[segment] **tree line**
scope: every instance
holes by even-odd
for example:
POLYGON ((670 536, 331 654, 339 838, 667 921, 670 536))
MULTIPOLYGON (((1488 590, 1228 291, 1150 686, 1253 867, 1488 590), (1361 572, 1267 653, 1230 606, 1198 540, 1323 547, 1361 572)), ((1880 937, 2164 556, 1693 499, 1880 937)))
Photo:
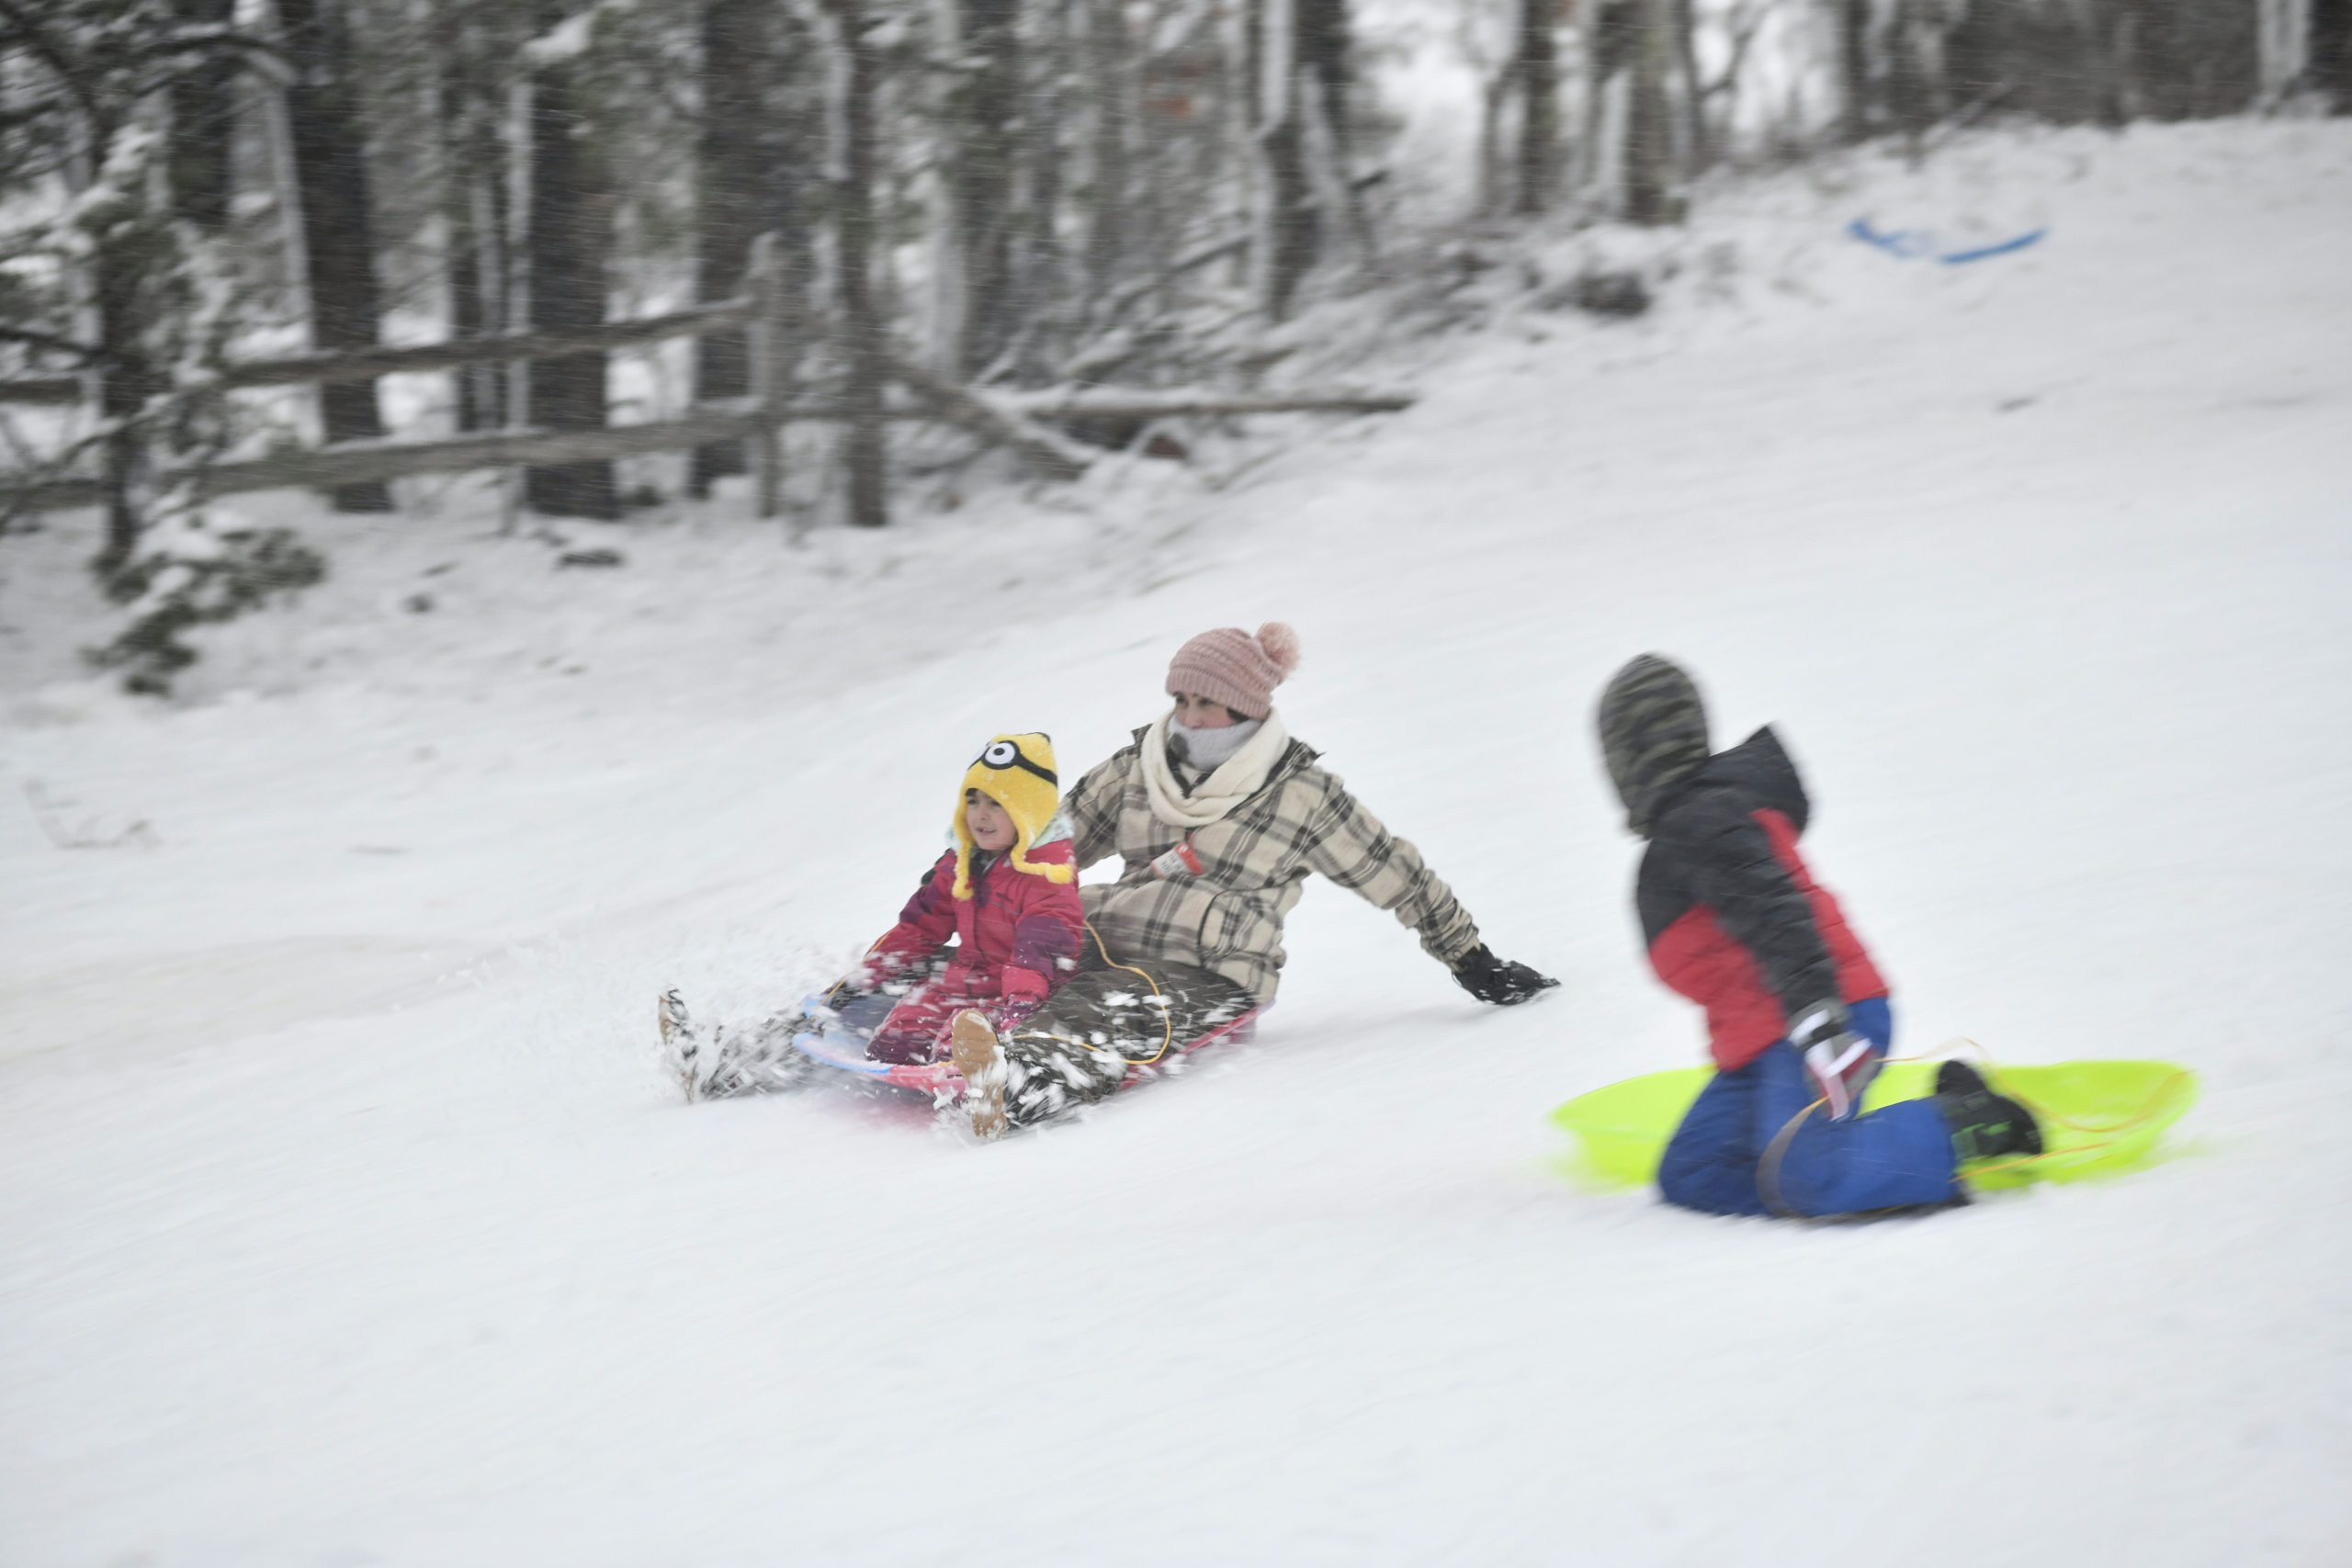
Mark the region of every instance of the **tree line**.
MULTIPOLYGON (((772 234, 788 378, 843 412, 831 462, 849 522, 883 523, 891 456, 880 413, 898 354, 961 386, 1169 385, 1217 370, 1215 325, 1291 316, 1320 279, 1375 269, 1384 118, 1346 0, 0 0, 0 335, 16 385, 72 377, 94 391, 95 415, 40 453, 19 439, 11 462, 101 475, 107 517, 101 575, 125 572, 171 501, 156 492, 157 455, 221 453, 251 434, 218 371, 243 344, 300 337, 322 353, 374 347, 394 312, 430 319, 460 340, 577 329, 628 314, 631 300, 717 301, 743 294, 756 238, 772 234)), ((1602 205, 1636 222, 1674 221, 1691 176, 1724 159, 1933 129, 1998 112, 2093 124, 2237 112, 2281 87, 2282 28, 2292 34, 2292 85, 2352 111, 2352 0, 1459 0, 1485 89, 1474 205, 1494 215, 1602 205), (1827 109, 1775 108, 1747 81, 1758 51, 1815 37, 1827 109)), ((607 354, 588 352, 453 371, 447 416, 458 431, 599 429, 614 416, 607 354)), ((538 513, 610 519, 627 503, 609 457, 530 467, 520 500, 538 513)), ((730 325, 695 342, 691 400, 720 405, 754 392, 747 329, 730 325)), ((379 385, 343 379, 316 392, 318 434, 330 446, 388 434, 379 385)), ((684 479, 696 495, 747 465, 741 439, 696 448, 684 479)), ((337 487, 334 507, 364 513, 393 505, 382 479, 337 487)))

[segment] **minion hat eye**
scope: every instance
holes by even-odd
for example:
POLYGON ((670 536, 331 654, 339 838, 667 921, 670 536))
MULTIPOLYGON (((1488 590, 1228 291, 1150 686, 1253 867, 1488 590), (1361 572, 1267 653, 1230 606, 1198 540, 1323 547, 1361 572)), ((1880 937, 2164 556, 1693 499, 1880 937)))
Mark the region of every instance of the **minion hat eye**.
POLYGON ((964 791, 976 790, 995 801, 1012 819, 1017 835, 1008 859, 1015 870, 1059 883, 1074 881, 1074 869, 1066 864, 1035 864, 1026 860, 1026 852, 1051 821, 1058 806, 1058 784, 1050 737, 1041 732, 994 736, 968 768, 957 793, 953 826, 956 844, 957 868, 954 892, 958 900, 972 897, 969 865, 974 846, 965 817, 964 791))
MULTIPOLYGON (((976 765, 998 771, 1017 767, 1037 775, 1057 787, 1057 775, 1050 765, 1042 765, 1023 754, 1016 739, 1001 738, 990 742, 976 761, 976 765)), ((1041 734, 1034 738, 1043 743, 1047 759, 1051 758, 1050 739, 1041 734)))

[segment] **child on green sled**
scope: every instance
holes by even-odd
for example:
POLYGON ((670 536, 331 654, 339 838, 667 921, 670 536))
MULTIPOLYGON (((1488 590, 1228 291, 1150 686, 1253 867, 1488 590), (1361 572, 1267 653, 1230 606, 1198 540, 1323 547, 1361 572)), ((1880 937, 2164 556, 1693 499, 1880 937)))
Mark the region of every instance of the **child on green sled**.
POLYGON ((1671 1138, 1657 1174, 1662 1196, 1678 1205, 1720 1214, 1821 1216, 1945 1203, 1962 1197, 1956 1172, 1963 1160, 2041 1152, 2040 1130, 2024 1106, 1994 1093, 1973 1069, 1954 1060, 1939 1067, 1934 1096, 1861 1113, 1859 1105, 1892 1040, 1888 987, 1831 894, 1814 881, 1798 848, 1810 807, 1793 765, 1769 726, 1731 750, 1711 755, 1705 709, 1691 677, 1665 658, 1645 654, 1626 664, 1607 685, 1597 714, 1601 750, 1634 832, 1648 840, 1634 895, 1650 962, 1662 981, 1705 1009, 1716 1072, 1671 1138))

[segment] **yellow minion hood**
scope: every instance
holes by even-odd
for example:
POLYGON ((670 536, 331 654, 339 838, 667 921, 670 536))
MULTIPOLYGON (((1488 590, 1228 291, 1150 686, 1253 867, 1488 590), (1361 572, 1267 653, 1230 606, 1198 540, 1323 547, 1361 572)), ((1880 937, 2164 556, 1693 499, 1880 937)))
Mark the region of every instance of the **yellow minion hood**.
POLYGON ((957 793, 952 828, 956 846, 956 873, 953 894, 959 901, 971 899, 970 860, 975 848, 965 817, 964 791, 977 790, 997 802, 1012 820, 1017 834, 1008 860, 1015 870, 1059 883, 1073 882, 1076 873, 1071 864, 1033 863, 1025 856, 1052 822, 1058 805, 1058 785, 1050 738, 1042 731, 995 736, 967 770, 957 793))

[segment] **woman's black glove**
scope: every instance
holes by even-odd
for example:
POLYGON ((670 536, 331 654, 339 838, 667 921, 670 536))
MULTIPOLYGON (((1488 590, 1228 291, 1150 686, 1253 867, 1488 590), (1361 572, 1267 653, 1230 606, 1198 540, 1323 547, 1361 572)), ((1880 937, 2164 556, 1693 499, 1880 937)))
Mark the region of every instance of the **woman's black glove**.
POLYGON ((1544 989, 1556 987, 1558 982, 1521 963, 1500 960, 1483 942, 1455 963, 1451 970, 1457 983, 1480 1001, 1508 1007, 1532 998, 1544 989))

